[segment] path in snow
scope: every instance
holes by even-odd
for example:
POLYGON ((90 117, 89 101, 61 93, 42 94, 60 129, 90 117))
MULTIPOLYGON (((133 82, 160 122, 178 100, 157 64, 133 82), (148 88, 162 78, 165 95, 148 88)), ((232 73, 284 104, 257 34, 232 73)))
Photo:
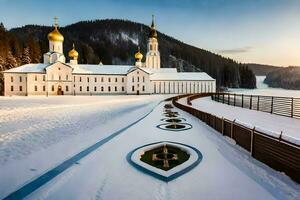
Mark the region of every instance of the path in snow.
MULTIPOLYGON (((192 107, 208 113, 210 113, 219 117, 223 117, 230 120, 237 120, 246 124, 264 129, 278 134, 278 137, 283 130, 282 138, 283 138, 289 141, 300 145, 300 120, 298 119, 281 116, 259 111, 252 110, 244 108, 236 107, 224 104, 214 101, 209 97, 202 98, 196 99, 192 101, 192 107)), ((187 105, 186 98, 179 99, 179 103, 187 105)))
POLYGON ((300 187, 285 176, 275 171, 253 159, 244 151, 236 145, 229 143, 219 134, 211 128, 192 116, 177 109, 181 116, 187 119, 187 123, 191 123, 194 128, 181 132, 177 132, 162 130, 155 127, 161 123, 163 104, 161 104, 147 117, 142 121, 128 129, 123 133, 108 142, 88 156, 79 161, 78 165, 72 167, 30 195, 27 199, 108 199, 112 200, 117 199, 217 199, 260 199, 264 200, 273 199, 297 199, 300 195, 300 187), (168 183, 163 182, 139 171, 133 167, 127 162, 126 157, 128 153, 137 147, 159 141, 170 141, 184 143, 195 147, 201 151, 203 155, 203 160, 196 168, 180 177, 168 183))
POLYGON ((82 97, 75 97, 20 97, 8 98, 4 97, 0 98, 0 194, 0 199, 30 180, 46 172, 49 168, 53 168, 63 161, 98 141, 108 136, 114 132, 139 118, 152 109, 158 102, 167 97, 163 96, 104 96, 82 97))

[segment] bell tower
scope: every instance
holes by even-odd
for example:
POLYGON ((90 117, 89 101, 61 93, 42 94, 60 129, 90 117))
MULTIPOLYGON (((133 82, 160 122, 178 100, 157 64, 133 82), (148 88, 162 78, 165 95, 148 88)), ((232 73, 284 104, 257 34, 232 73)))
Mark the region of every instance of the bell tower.
POLYGON ((160 54, 158 50, 158 47, 157 34, 154 22, 154 15, 152 15, 152 23, 150 27, 150 31, 149 33, 147 49, 146 60, 146 66, 147 68, 156 69, 160 69, 160 54))
POLYGON ((63 43, 64 39, 63 35, 59 32, 58 27, 58 21, 57 23, 58 18, 56 16, 54 19, 54 30, 48 34, 49 46, 49 52, 45 53, 44 56, 44 63, 53 63, 59 61, 64 63, 65 61, 65 57, 63 53, 63 43))

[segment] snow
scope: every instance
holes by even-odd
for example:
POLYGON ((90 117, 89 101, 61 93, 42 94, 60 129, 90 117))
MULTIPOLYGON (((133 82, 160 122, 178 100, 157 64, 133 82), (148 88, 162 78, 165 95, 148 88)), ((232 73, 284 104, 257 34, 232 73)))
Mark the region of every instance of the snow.
POLYGON ((156 80, 156 81, 160 80, 164 80, 168 81, 177 80, 194 81, 199 80, 207 81, 211 81, 215 80, 206 73, 204 72, 181 72, 177 73, 155 73, 151 75, 150 76, 150 80, 156 80))
MULTIPOLYGON (((186 131, 176 132, 159 129, 155 126, 162 123, 163 102, 144 119, 128 129, 82 159, 74 165, 31 194, 25 199, 152 199, 235 199, 297 199, 300 195, 300 187, 286 176, 255 160, 241 148, 228 142, 217 132, 191 115, 175 108, 173 110, 180 113, 178 114, 194 127, 186 131), (129 164, 126 159, 127 154, 139 146, 160 141, 171 141, 190 145, 201 151, 203 158, 199 165, 189 172, 168 183, 159 180, 141 172, 129 164)), ((2 162, 0 168, 0 199, 20 186, 56 166, 66 159, 130 123, 151 110, 157 102, 163 98, 162 96, 113 96, 111 97, 85 97, 47 98, 43 97, 17 98, 0 98, 1 112, 1 125, 5 127, 6 131, 1 130, 1 137, 19 129, 18 135, 13 135, 1 141, 0 157, 3 158, 7 149, 12 156, 2 162), (26 130, 25 124, 30 124, 34 129, 30 131, 26 130), (6 115, 10 119, 3 122, 6 115), (14 141, 14 145, 7 145, 14 141), (51 135, 56 135, 55 140, 51 135), (19 136, 25 138, 19 140, 19 136)))
POLYGON ((45 72, 45 68, 50 64, 45 64, 41 63, 39 64, 29 64, 23 65, 19 67, 10 69, 5 71, 5 72, 9 73, 11 72, 16 73, 14 72, 21 73, 34 73, 34 72, 38 73, 45 72))
MULTIPOLYGON (((194 117, 180 110, 174 108, 193 128, 185 131, 177 132, 163 130, 155 127, 159 124, 166 122, 161 122, 164 103, 161 103, 144 119, 118 135, 37 190, 25 199, 149 199, 207 199, 265 199, 297 199, 300 195, 300 187, 286 176, 257 161, 242 149, 233 143, 228 141, 214 130, 194 117), (199 165, 187 173, 168 183, 162 181, 139 171, 128 163, 126 159, 127 154, 139 146, 160 141, 171 141, 190 145, 201 151, 203 158, 199 165)), ((148 113, 159 101, 168 96, 110 96, 66 97, 0 97, 0 123, 1 127, 0 136, 0 199, 25 184, 96 142, 112 134, 148 113)))
MULTIPOLYGON (((223 117, 232 121, 235 120, 245 126, 250 127, 255 126, 257 130, 267 134, 274 137, 279 138, 282 131, 282 138, 292 143, 300 145, 300 123, 299 119, 290 118, 276 115, 264 112, 257 111, 228 105, 213 101, 209 96, 204 98, 200 98, 192 101, 192 106, 202 111, 210 113, 219 117, 223 117)), ((186 104, 186 98, 180 100, 180 102, 186 104)))
POLYGON ((126 96, 94 96, 85 97, 81 96, 71 97, 0 97, 0 199, 29 180, 39 175, 77 153, 81 150, 93 144, 97 141, 106 137, 115 131, 134 121, 149 111, 159 101, 168 96, 126 96))
POLYGON ((120 35, 121 33, 121 38, 125 41, 130 41, 134 44, 138 46, 139 44, 139 40, 137 36, 135 37, 137 38, 130 37, 127 33, 121 32, 120 35))

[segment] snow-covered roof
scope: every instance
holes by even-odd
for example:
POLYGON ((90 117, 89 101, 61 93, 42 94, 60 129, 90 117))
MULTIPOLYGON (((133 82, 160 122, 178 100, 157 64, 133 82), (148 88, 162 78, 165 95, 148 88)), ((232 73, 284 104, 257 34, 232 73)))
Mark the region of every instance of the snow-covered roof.
POLYGON ((155 70, 156 69, 152 69, 152 72, 155 73, 176 73, 177 72, 177 68, 162 68, 155 70))
POLYGON ((173 80, 184 81, 193 81, 202 80, 211 81, 215 80, 206 73, 204 72, 178 72, 176 73, 155 73, 151 75, 150 76, 150 80, 164 80, 169 81, 173 80))
POLYGON ((29 64, 23 65, 19 67, 10 69, 5 71, 5 72, 20 73, 38 73, 45 72, 45 68, 50 64, 46 64, 40 63, 38 64, 29 64))
POLYGON ((74 74, 107 74, 122 75, 126 75, 130 69, 134 67, 135 66, 119 65, 94 65, 82 64, 78 64, 80 65, 72 66, 74 68, 73 73, 74 74))

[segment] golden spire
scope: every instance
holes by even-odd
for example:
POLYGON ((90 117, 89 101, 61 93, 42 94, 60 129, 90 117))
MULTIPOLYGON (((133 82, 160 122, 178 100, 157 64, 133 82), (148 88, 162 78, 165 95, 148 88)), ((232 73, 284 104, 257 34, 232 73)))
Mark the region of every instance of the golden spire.
POLYGON ((138 45, 138 51, 135 55, 135 59, 138 61, 141 61, 143 57, 142 53, 140 53, 140 48, 138 45))
POLYGON ((79 53, 75 50, 75 46, 73 42, 73 49, 69 51, 68 55, 70 55, 68 56, 74 60, 77 60, 79 55, 79 53))
POLYGON ((155 27, 154 19, 154 15, 152 15, 152 23, 150 27, 149 38, 157 38, 157 33, 155 27))
POLYGON ((49 41, 58 42, 62 42, 64 41, 64 37, 62 35, 58 30, 58 18, 56 17, 54 17, 54 30, 48 34, 48 39, 49 41))

